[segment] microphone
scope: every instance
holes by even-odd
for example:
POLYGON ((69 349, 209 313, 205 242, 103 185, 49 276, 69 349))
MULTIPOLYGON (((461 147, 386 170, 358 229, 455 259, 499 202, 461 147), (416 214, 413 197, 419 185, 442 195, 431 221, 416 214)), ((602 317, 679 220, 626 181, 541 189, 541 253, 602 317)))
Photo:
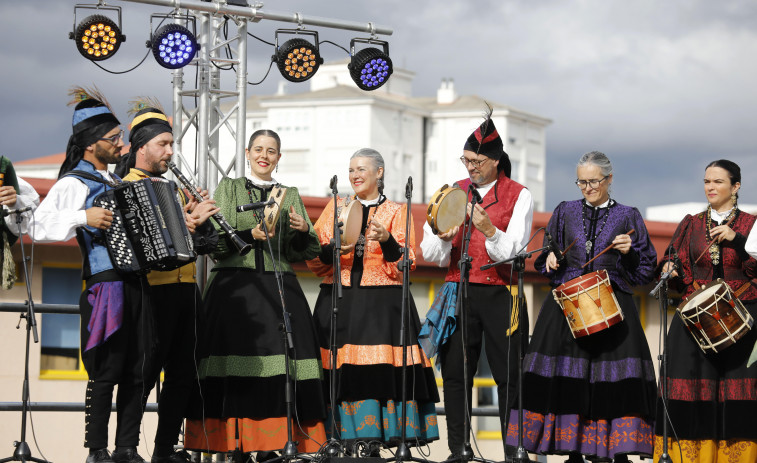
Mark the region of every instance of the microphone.
POLYGON ((329 188, 333 191, 335 191, 337 187, 337 181, 338 183, 337 175, 334 175, 331 179, 329 184, 329 188))
POLYGON ((546 239, 547 239, 548 245, 550 249, 554 254, 557 259, 558 263, 561 264, 565 261, 565 257, 562 251, 555 241, 552 236, 546 229, 544 234, 546 239))
POLYGON ((473 184, 471 184, 471 190, 472 196, 475 201, 475 204, 480 204, 483 202, 482 198, 480 194, 473 184))
POLYGON ((409 176, 408 179, 406 186, 406 197, 408 198, 412 197, 413 187, 413 185, 412 176, 409 176))
POLYGON ((32 211, 32 206, 28 206, 23 208, 12 210, 8 209, 8 210, 3 209, 1 212, 2 212, 2 217, 8 216, 12 214, 21 214, 32 211))
POLYGON ((271 205, 275 204, 275 198, 270 198, 269 200, 262 202, 250 203, 245 205, 237 206, 236 211, 239 212, 244 212, 257 209, 261 209, 271 205))

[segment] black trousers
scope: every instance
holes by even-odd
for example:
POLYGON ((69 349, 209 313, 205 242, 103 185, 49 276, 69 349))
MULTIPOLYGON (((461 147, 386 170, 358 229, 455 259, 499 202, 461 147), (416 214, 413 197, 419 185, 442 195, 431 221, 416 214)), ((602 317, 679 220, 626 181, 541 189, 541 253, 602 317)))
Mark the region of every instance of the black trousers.
POLYGON ((471 407, 473 379, 477 371, 477 367, 483 344, 492 374, 497 385, 497 389, 503 444, 506 438, 506 429, 509 417, 509 411, 517 401, 518 344, 521 340, 521 333, 528 333, 527 312, 523 313, 522 324, 512 337, 505 334, 510 325, 510 315, 512 304, 511 294, 505 286, 480 285, 470 284, 467 301, 463 301, 463 309, 466 314, 467 332, 466 354, 467 358, 467 385, 463 380, 462 324, 459 318, 455 332, 442 347, 440 351, 449 449, 453 453, 460 453, 463 449, 464 437, 464 425, 466 417, 465 396, 467 394, 469 417, 471 407))
POLYGON ((158 349, 156 367, 153 373, 153 385, 159 378, 161 368, 164 372, 164 379, 158 402, 158 424, 155 439, 156 452, 171 449, 177 443, 193 385, 197 381, 196 354, 196 335, 202 304, 201 296, 195 283, 174 283, 170 284, 151 286, 152 299, 156 320, 156 332, 158 340, 158 349))
MULTIPOLYGON (((124 281, 124 301, 122 326, 103 343, 82 353, 82 360, 89 377, 85 400, 85 447, 96 449, 108 447, 108 427, 114 388, 118 384, 116 400, 116 429, 115 446, 134 447, 139 444, 139 428, 150 385, 145 382, 152 365, 152 320, 149 306, 144 303, 143 292, 146 282, 142 280, 124 281)), ((88 325, 93 309, 87 298, 89 290, 85 290, 80 297, 81 324, 80 329, 82 350, 86 345, 89 336, 88 325)), ((87 288, 97 283, 96 276, 87 282, 87 288)))

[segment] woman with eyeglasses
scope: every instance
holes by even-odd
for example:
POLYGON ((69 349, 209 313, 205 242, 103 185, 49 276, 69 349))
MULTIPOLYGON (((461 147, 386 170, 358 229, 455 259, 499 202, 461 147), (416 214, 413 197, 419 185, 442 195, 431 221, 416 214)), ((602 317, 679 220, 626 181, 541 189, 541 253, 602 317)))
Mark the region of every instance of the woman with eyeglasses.
POLYGON ((688 215, 681 221, 662 260, 662 272, 672 271, 669 286, 690 300, 697 288, 708 286, 699 294, 727 286, 732 292, 730 297, 721 292, 722 302, 711 305, 715 299, 700 303, 698 308, 688 304, 685 298, 679 307, 680 314, 689 317, 702 307, 708 310, 699 319, 709 337, 697 339, 688 331, 680 315, 672 318, 668 332, 667 367, 666 382, 668 386, 666 408, 658 398, 655 444, 655 462, 663 451, 662 428, 663 412, 667 409, 670 422, 667 452, 674 462, 757 462, 757 365, 747 366, 749 357, 757 339, 757 329, 743 330, 747 323, 740 324, 732 323, 741 306, 732 309, 727 301, 735 296, 754 320, 757 316, 757 261, 747 253, 747 237, 754 228, 756 217, 739 209, 737 202, 741 181, 741 169, 735 162, 721 159, 708 164, 704 173, 704 192, 707 199, 707 209, 695 215, 688 215), (722 315, 723 326, 733 333, 746 333, 730 345, 723 343, 725 330, 711 327, 715 318, 708 314, 722 315), (710 342, 716 345, 715 349, 708 347, 710 342))
MULTIPOLYGON (((524 359, 524 446, 531 452, 568 455, 568 462, 583 462, 582 455, 591 461, 628 462, 628 454, 648 457, 652 454, 653 428, 656 390, 654 365, 633 297, 633 287, 649 283, 653 277, 657 259, 639 210, 618 203, 609 196, 613 177, 612 164, 604 153, 593 151, 583 155, 578 162, 576 183, 582 194, 583 199, 560 202, 549 221, 546 230, 562 252, 546 250, 535 260, 535 267, 559 290, 546 298, 537 319, 531 341, 524 359), (606 317, 614 316, 610 325, 603 323, 584 330, 576 330, 589 315, 601 314, 592 300, 600 299, 606 317), (577 289, 572 300, 562 300, 562 307, 555 299, 577 280, 602 283, 589 290, 577 289), (612 292, 618 306, 612 308, 612 292), (574 299, 579 305, 580 311, 572 304, 574 299), (622 311, 623 319, 619 318, 617 311, 622 311)), ((508 445, 518 445, 518 410, 511 412, 508 430, 508 445)))

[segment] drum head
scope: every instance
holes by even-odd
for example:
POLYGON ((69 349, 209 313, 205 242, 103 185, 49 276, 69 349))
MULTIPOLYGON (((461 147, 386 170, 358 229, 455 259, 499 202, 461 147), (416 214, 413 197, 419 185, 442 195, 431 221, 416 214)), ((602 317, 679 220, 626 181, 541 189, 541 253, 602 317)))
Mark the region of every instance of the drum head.
POLYGON ((462 189, 453 189, 444 197, 438 207, 435 220, 437 229, 441 233, 445 233, 449 231, 453 228, 462 224, 466 215, 467 194, 462 189))
POLYGON ((360 202, 356 200, 352 200, 346 207, 343 207, 340 216, 340 221, 343 223, 342 228, 343 233, 341 238, 342 244, 346 245, 355 244, 357 241, 360 234, 362 221, 362 206, 360 202))

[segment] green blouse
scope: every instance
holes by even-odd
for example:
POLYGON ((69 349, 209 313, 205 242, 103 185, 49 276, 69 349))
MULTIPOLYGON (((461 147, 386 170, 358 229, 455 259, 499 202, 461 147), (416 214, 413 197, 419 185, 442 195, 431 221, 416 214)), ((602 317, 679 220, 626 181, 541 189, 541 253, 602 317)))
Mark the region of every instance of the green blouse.
MULTIPOLYGON (((315 258, 320 252, 320 244, 301 198, 296 187, 286 187, 281 184, 281 188, 287 188, 284 198, 281 203, 281 212, 275 228, 275 235, 269 239, 280 272, 294 273, 290 262, 304 261, 315 258), (300 232, 290 227, 289 210, 293 206, 296 213, 304 217, 309 227, 308 232, 300 232)), ((263 200, 260 190, 256 188, 247 189, 247 179, 243 177, 234 179, 226 178, 220 182, 213 196, 220 211, 231 227, 240 232, 253 229, 258 225, 257 213, 250 211, 238 213, 235 207, 263 200)), ((267 243, 257 240, 254 250, 244 256, 240 256, 224 231, 214 223, 219 233, 219 240, 216 249, 211 253, 212 257, 218 260, 214 268, 241 268, 256 269, 256 253, 263 252, 264 271, 274 271, 273 265, 267 243)))

